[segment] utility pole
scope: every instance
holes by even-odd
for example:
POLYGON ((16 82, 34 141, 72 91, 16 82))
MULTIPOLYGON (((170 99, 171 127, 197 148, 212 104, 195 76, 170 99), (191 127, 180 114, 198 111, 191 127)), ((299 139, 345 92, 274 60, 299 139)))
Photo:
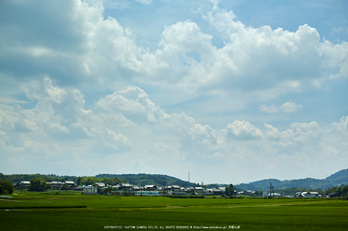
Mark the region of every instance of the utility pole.
POLYGON ((164 196, 166 195, 165 182, 164 180, 163 192, 164 196))
POLYGON ((270 196, 273 197, 274 196, 274 188, 271 183, 270 181, 270 196), (272 188, 273 190, 273 196, 272 195, 272 188))

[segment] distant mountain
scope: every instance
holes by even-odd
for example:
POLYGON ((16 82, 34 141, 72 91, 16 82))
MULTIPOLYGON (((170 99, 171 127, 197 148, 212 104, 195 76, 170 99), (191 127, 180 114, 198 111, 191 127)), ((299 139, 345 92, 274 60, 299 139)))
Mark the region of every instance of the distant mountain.
MULTIPOLYGON (((299 188, 316 189, 320 188, 324 190, 324 189, 343 184, 348 184, 348 169, 347 169, 336 172, 325 179, 320 179, 308 178, 302 179, 286 180, 282 181, 277 179, 266 179, 253 182, 249 183, 244 183, 235 185, 238 189, 245 190, 261 190, 268 191, 271 182, 275 189, 288 188, 299 188)), ((166 175, 154 174, 100 174, 95 176, 101 178, 106 177, 115 178, 115 177, 124 179, 128 182, 132 184, 139 185, 149 185, 154 184, 159 185, 163 185, 165 180, 166 185, 176 185, 190 187, 197 185, 194 183, 189 182, 170 176, 166 175)), ((230 185, 228 184, 212 184, 207 187, 214 187, 218 186, 223 187, 230 185)))
POLYGON ((340 182, 348 182, 348 169, 343 169, 345 170, 341 170, 333 174, 326 178, 326 180, 330 180, 332 182, 336 184, 344 184, 340 182))
POLYGON ((195 184, 197 183, 193 183, 176 178, 171 176, 158 174, 147 174, 144 173, 140 174, 99 174, 95 176, 98 178, 102 178, 106 177, 111 178, 118 178, 125 179, 127 182, 132 184, 141 186, 146 185, 157 185, 161 186, 166 185, 174 185, 190 187, 197 185, 195 184))
POLYGON ((347 169, 336 172, 325 179, 319 180, 321 179, 307 178, 303 179, 287 180, 282 181, 277 179, 267 179, 253 182, 246 184, 240 184, 235 186, 244 190, 263 190, 265 191, 269 189, 270 183, 272 183, 272 186, 276 189, 287 188, 291 188, 295 187, 300 188, 315 189, 319 188, 324 189, 343 184, 348 184, 348 169, 347 169))

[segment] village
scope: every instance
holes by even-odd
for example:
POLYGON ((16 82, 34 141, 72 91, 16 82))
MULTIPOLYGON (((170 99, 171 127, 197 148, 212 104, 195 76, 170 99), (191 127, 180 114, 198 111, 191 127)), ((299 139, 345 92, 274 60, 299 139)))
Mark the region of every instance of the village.
MULTIPOLYGON (((283 195, 279 193, 269 192, 262 192, 250 190, 242 190, 237 192, 232 186, 233 191, 225 191, 230 187, 225 187, 207 188, 202 186, 188 187, 181 187, 177 185, 160 186, 154 185, 149 185, 139 186, 128 183, 122 183, 115 185, 107 185, 103 182, 97 182, 92 185, 87 185, 77 186, 74 181, 52 181, 46 183, 50 189, 55 189, 61 191, 80 191, 84 195, 91 195, 104 194, 108 195, 135 196, 206 196, 219 196, 224 197, 228 196, 239 197, 245 196, 258 197, 269 197, 280 198, 284 197, 293 198, 319 198, 323 196, 316 192, 297 192, 292 195, 283 195)), ((30 186, 30 181, 22 181, 18 183, 22 188, 26 188, 30 186)))

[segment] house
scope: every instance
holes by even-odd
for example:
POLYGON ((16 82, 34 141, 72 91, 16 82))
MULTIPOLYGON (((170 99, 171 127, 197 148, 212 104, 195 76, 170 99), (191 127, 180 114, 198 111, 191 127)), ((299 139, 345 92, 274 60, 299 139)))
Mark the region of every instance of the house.
POLYGON ((180 191, 173 191, 171 195, 176 195, 185 196, 189 196, 192 194, 190 192, 180 191))
POLYGON ((97 187, 95 187, 91 185, 87 186, 84 186, 83 190, 83 194, 86 195, 93 195, 97 194, 97 187))
POLYGON ((144 188, 146 190, 150 190, 151 191, 156 190, 159 188, 155 185, 145 185, 144 188))
POLYGON ((196 194, 203 194, 203 187, 194 187, 194 190, 196 194))
POLYGON ((51 186, 53 188, 61 188, 61 187, 63 184, 63 182, 57 181, 53 181, 51 182, 47 182, 47 184, 51 186))
POLYGON ((64 184, 67 184, 69 186, 75 186, 75 182, 73 181, 65 181, 64 184))
POLYGON ((317 192, 296 192, 294 197, 301 198, 317 198, 322 196, 317 192))
POLYGON ((317 192, 306 192, 302 194, 304 198, 316 198, 320 197, 319 193, 317 192))
POLYGON ((134 191, 140 191, 145 189, 143 187, 135 186, 133 188, 134 191))
POLYGON ((294 196, 296 198, 303 198, 302 192, 296 192, 294 196))
POLYGON ((181 188, 179 187, 181 186, 176 185, 172 185, 171 188, 173 192, 179 192, 181 188))
POLYGON ((173 186, 164 186, 162 189, 162 190, 165 196, 166 195, 172 195, 172 192, 175 190, 171 187, 173 186))
POLYGON ((214 195, 222 195, 223 193, 221 189, 217 188, 213 189, 212 190, 214 195))
POLYGON ((339 197, 338 194, 339 193, 329 193, 331 194, 327 195, 328 198, 339 197))
POLYGON ((77 186, 72 189, 75 191, 83 191, 84 187, 82 186, 77 186))
POLYGON ((214 189, 207 189, 204 193, 204 195, 214 195, 214 189))
POLYGON ((21 181, 20 184, 20 186, 24 187, 28 187, 30 185, 30 181, 21 181))
POLYGON ((266 195, 269 196, 273 197, 278 198, 282 197, 282 195, 278 193, 271 193, 266 195))
POLYGON ((126 183, 122 183, 120 184, 115 186, 115 188, 119 189, 117 190, 133 191, 134 185, 126 183))
MULTIPOLYGON (((251 195, 251 196, 255 194, 255 191, 249 190, 244 190, 246 191, 241 191, 236 194, 241 195, 251 195)), ((272 194, 273 196, 273 193, 272 194)))
POLYGON ((188 192, 194 193, 194 189, 195 191, 194 187, 190 187, 185 190, 188 192))
POLYGON ((105 183, 101 182, 96 182, 95 185, 96 183, 98 187, 102 188, 106 186, 105 183))

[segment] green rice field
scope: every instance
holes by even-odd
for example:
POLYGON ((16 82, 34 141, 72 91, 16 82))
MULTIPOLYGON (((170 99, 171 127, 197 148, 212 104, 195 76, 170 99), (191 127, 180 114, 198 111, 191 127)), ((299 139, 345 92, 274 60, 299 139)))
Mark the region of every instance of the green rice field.
POLYGON ((62 193, 57 195, 53 193, 42 193, 28 192, 12 196, 12 199, 0 198, 0 216, 1 230, 84 230, 155 229, 214 230, 338 230, 348 230, 348 200, 339 199, 234 199, 217 197, 205 198, 180 198, 158 197, 128 196, 89 196, 72 193, 62 193))

